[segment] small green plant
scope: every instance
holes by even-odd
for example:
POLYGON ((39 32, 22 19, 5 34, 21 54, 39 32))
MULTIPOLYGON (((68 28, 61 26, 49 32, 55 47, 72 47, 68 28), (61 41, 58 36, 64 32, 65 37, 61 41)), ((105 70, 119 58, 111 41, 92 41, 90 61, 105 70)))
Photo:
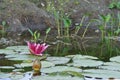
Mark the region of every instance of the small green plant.
POLYGON ((107 25, 109 22, 111 18, 111 15, 109 14, 107 15, 100 15, 101 22, 100 20, 101 24, 99 27, 100 30, 102 34, 101 33, 102 37, 101 35, 102 38, 102 41, 104 41, 105 36, 106 38, 107 32, 106 34, 107 25))
POLYGON ((44 43, 47 39, 48 34, 51 30, 50 26, 46 31, 46 36, 45 34, 44 43))
POLYGON ((32 37, 32 41, 37 42, 40 38, 40 33, 37 31, 34 32, 30 29, 27 30, 30 32, 30 33, 32 37))
POLYGON ((81 20, 79 25, 76 26, 75 31, 75 35, 77 35, 80 29, 83 25, 83 22, 86 16, 84 15, 81 20))
POLYGON ((70 27, 71 23, 72 23, 71 18, 70 20, 68 16, 66 16, 63 18, 64 28, 64 35, 69 38, 70 36, 70 31, 69 33, 70 29, 69 31, 70 27))

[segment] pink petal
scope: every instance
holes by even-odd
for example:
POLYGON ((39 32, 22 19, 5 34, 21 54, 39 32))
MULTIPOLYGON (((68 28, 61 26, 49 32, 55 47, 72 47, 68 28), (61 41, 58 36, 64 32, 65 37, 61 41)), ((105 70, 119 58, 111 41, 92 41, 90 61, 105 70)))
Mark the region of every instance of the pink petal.
POLYGON ((46 45, 46 47, 43 43, 44 46, 42 46, 41 54, 43 52, 47 49, 49 45, 46 45))
POLYGON ((38 43, 35 49, 35 53, 38 54, 39 54, 40 43, 39 45, 38 43))
POLYGON ((43 48, 41 52, 45 51, 48 47, 48 45, 44 47, 43 48))

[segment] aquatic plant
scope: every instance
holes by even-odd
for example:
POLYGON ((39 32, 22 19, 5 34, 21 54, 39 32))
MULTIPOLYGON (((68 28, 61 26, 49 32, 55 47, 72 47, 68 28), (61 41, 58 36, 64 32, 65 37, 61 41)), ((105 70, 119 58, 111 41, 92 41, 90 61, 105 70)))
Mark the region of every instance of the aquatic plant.
POLYGON ((38 41, 40 37, 40 33, 37 31, 34 32, 30 29, 28 29, 29 33, 31 34, 32 38, 31 40, 35 42, 37 42, 38 41))
POLYGON ((32 43, 28 41, 27 43, 30 53, 34 55, 41 56, 42 56, 44 51, 46 50, 49 45, 46 45, 46 43, 41 44, 37 43, 39 44, 35 43, 32 43))

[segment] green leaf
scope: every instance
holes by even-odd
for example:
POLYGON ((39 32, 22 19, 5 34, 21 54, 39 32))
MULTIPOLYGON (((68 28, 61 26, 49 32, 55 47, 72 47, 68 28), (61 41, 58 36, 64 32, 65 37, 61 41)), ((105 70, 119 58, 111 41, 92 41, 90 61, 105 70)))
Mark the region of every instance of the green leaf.
POLYGON ((33 35, 35 42, 37 39, 37 31, 35 31, 33 35))
POLYGON ((46 30, 46 34, 48 34, 50 32, 51 28, 50 27, 46 30))
POLYGON ((34 33, 33 33, 31 29, 28 29, 29 33, 33 36, 34 33))
POLYGON ((63 18, 63 22, 65 27, 68 28, 66 27, 70 27, 71 23, 71 20, 68 18, 63 18))
POLYGON ((116 7, 116 3, 114 2, 112 2, 109 6, 110 9, 112 9, 116 7))
POLYGON ((105 15, 105 22, 109 22, 111 17, 111 15, 109 13, 106 17, 105 15))

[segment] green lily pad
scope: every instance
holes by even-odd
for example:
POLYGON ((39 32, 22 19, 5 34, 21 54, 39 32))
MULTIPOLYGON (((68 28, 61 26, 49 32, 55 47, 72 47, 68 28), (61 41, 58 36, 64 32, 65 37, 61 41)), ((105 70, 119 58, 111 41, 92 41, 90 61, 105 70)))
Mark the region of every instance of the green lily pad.
POLYGON ((12 51, 14 50, 4 49, 0 49, 0 54, 12 54, 17 52, 12 51))
MULTIPOLYGON (((18 68, 31 67, 33 66, 33 62, 29 62, 27 63, 24 62, 20 64, 14 64, 14 66, 18 68)), ((42 68, 51 67, 55 66, 55 64, 47 61, 42 61, 41 60, 42 68)))
POLYGON ((81 67, 97 67, 103 64, 103 62, 102 61, 98 61, 87 59, 76 60, 78 59, 72 61, 74 62, 66 65, 70 66, 81 67))
POLYGON ((104 63, 101 67, 100 65, 99 68, 104 69, 111 70, 120 71, 120 63, 112 62, 108 62, 104 63))
POLYGON ((50 73, 59 72, 68 71, 72 71, 81 72, 82 70, 78 68, 65 66, 57 66, 48 68, 43 68, 42 67, 41 72, 46 73, 50 73))
POLYGON ((46 61, 47 59, 48 61, 53 63, 57 65, 60 64, 65 64, 69 62, 70 60, 70 58, 60 57, 47 57, 46 61))
POLYGON ((4 57, 9 59, 7 60, 16 60, 14 61, 19 60, 30 60, 30 61, 35 59, 37 57, 33 55, 29 55, 19 54, 11 54, 4 57))
POLYGON ((42 67, 43 68, 51 67, 55 66, 55 64, 51 62, 45 61, 41 61, 42 67))
POLYGON ((16 72, 24 71, 24 69, 15 69, 11 71, 16 72))
POLYGON ((117 62, 119 62, 120 64, 120 56, 118 56, 110 58, 110 61, 117 62))
POLYGON ((109 78, 115 78, 120 79, 120 72, 116 71, 107 70, 97 69, 86 69, 88 70, 83 70, 84 73, 82 74, 85 76, 95 77, 108 79, 109 78))
POLYGON ((23 53, 24 52, 29 53, 28 47, 26 46, 10 46, 5 49, 12 50, 15 52, 20 53, 22 52, 23 53))
POLYGON ((21 50, 24 50, 29 48, 26 46, 10 46, 5 49, 15 50, 19 50, 17 49, 21 50))
POLYGON ((14 64, 14 66, 18 68, 30 67, 34 64, 32 63, 22 63, 20 64, 14 64))
POLYGON ((0 66, 0 69, 14 69, 16 67, 10 66, 0 66))
POLYGON ((7 78, 11 76, 12 75, 8 73, 4 73, 0 72, 0 78, 7 78))
POLYGON ((25 74, 22 73, 20 74, 15 74, 11 76, 10 75, 11 80, 19 80, 24 77, 22 76, 25 74))
POLYGON ((73 58, 73 60, 77 60, 86 59, 99 59, 96 57, 85 55, 75 55, 73 58))
POLYGON ((61 75, 53 76, 49 76, 45 75, 47 76, 38 76, 33 78, 32 80, 39 80, 37 79, 42 80, 85 80, 83 78, 77 77, 65 76, 59 76, 61 75))
POLYGON ((56 75, 65 76, 70 76, 79 77, 83 77, 82 73, 73 71, 65 71, 61 72, 57 72, 48 74, 51 76, 58 76, 56 75))

